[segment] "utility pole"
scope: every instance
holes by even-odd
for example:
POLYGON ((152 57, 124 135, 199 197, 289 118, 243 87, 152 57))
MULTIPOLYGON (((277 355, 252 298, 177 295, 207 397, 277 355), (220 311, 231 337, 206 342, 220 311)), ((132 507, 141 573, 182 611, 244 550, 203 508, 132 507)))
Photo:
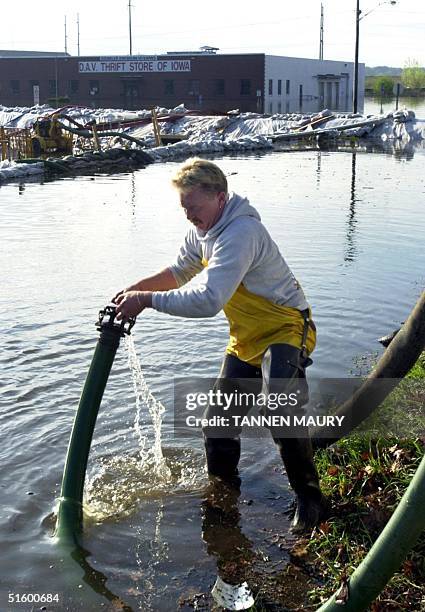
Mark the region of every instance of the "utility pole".
POLYGON ((359 0, 356 0, 356 24, 355 47, 355 52, 354 75, 354 80, 353 103, 353 113, 357 113, 358 107, 358 70, 359 48, 359 25, 361 12, 359 4, 359 0))
POLYGON ((132 54, 132 34, 131 15, 131 0, 129 0, 128 4, 129 22, 129 51, 130 57, 132 54))
POLYGON ((65 16, 64 21, 64 25, 65 43, 64 47, 65 49, 65 53, 67 53, 67 27, 66 14, 65 16))
POLYGON ((374 7, 362 15, 359 3, 360 0, 356 0, 356 27, 355 50, 354 75, 353 94, 353 112, 357 114, 358 106, 358 86, 359 42, 359 28, 360 20, 367 16, 374 11, 379 7, 384 4, 396 5, 397 0, 383 0, 374 7))
POLYGON ((55 55, 54 59, 55 79, 55 108, 58 108, 58 71, 57 56, 55 55))
POLYGON ((80 36, 79 17, 79 13, 77 13, 77 54, 79 57, 80 53, 80 36))
POLYGON ((323 44, 324 24, 324 8, 322 2, 321 5, 321 9, 320 30, 320 39, 319 56, 319 60, 323 60, 323 44))

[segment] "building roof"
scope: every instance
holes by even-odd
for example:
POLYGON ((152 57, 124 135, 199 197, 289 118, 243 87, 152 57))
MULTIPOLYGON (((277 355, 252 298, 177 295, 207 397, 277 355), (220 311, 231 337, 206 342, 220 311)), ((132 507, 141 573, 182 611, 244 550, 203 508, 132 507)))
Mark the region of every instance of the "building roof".
POLYGON ((57 56, 62 57, 70 57, 70 53, 60 52, 37 51, 25 50, 0 50, 0 58, 11 58, 34 57, 53 57, 57 56))

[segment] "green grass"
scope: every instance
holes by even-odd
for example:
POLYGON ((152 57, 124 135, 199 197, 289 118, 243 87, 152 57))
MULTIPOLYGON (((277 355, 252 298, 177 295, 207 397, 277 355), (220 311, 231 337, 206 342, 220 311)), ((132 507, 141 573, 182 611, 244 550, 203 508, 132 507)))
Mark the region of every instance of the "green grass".
POLYGON ((399 384, 377 410, 356 429, 358 433, 362 432, 367 435, 376 437, 389 436, 394 436, 399 438, 408 439, 425 436, 425 353, 423 353, 409 373, 399 384))

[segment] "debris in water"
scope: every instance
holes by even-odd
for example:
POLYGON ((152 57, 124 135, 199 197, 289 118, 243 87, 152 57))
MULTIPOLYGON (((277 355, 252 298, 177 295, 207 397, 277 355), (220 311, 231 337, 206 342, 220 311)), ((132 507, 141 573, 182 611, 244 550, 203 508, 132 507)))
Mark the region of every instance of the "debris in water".
POLYGON ((232 585, 225 582, 218 576, 216 581, 212 590, 212 595, 217 604, 228 610, 246 610, 254 605, 254 599, 246 581, 238 585, 232 585))

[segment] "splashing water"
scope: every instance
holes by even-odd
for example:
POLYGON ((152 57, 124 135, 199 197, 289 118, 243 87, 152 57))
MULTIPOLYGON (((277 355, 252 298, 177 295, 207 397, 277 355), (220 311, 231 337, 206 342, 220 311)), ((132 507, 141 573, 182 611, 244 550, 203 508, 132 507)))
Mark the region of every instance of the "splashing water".
POLYGON ((120 518, 131 515, 137 508, 141 499, 151 499, 175 493, 192 492, 203 487, 206 481, 206 471, 203 453, 193 448, 171 447, 162 448, 161 439, 161 428, 165 409, 162 403, 154 397, 144 377, 131 335, 125 340, 128 353, 128 361, 132 377, 136 401, 136 412, 133 424, 138 443, 137 453, 99 457, 86 482, 84 500, 85 515, 88 520, 97 522, 110 518, 120 518), (150 417, 152 427, 147 425, 150 417))
POLYGON ((136 413, 134 423, 135 430, 137 434, 139 442, 139 452, 142 463, 148 464, 152 467, 155 477, 165 481, 169 481, 171 476, 171 472, 166 462, 162 451, 161 436, 162 419, 165 409, 162 403, 153 396, 145 380, 135 348, 132 335, 125 337, 125 342, 128 353, 128 362, 132 376, 133 382, 133 386, 136 398, 136 413), (146 435, 142 431, 140 423, 141 421, 141 412, 143 403, 147 408, 152 421, 154 438, 153 442, 149 447, 149 441, 146 435))

